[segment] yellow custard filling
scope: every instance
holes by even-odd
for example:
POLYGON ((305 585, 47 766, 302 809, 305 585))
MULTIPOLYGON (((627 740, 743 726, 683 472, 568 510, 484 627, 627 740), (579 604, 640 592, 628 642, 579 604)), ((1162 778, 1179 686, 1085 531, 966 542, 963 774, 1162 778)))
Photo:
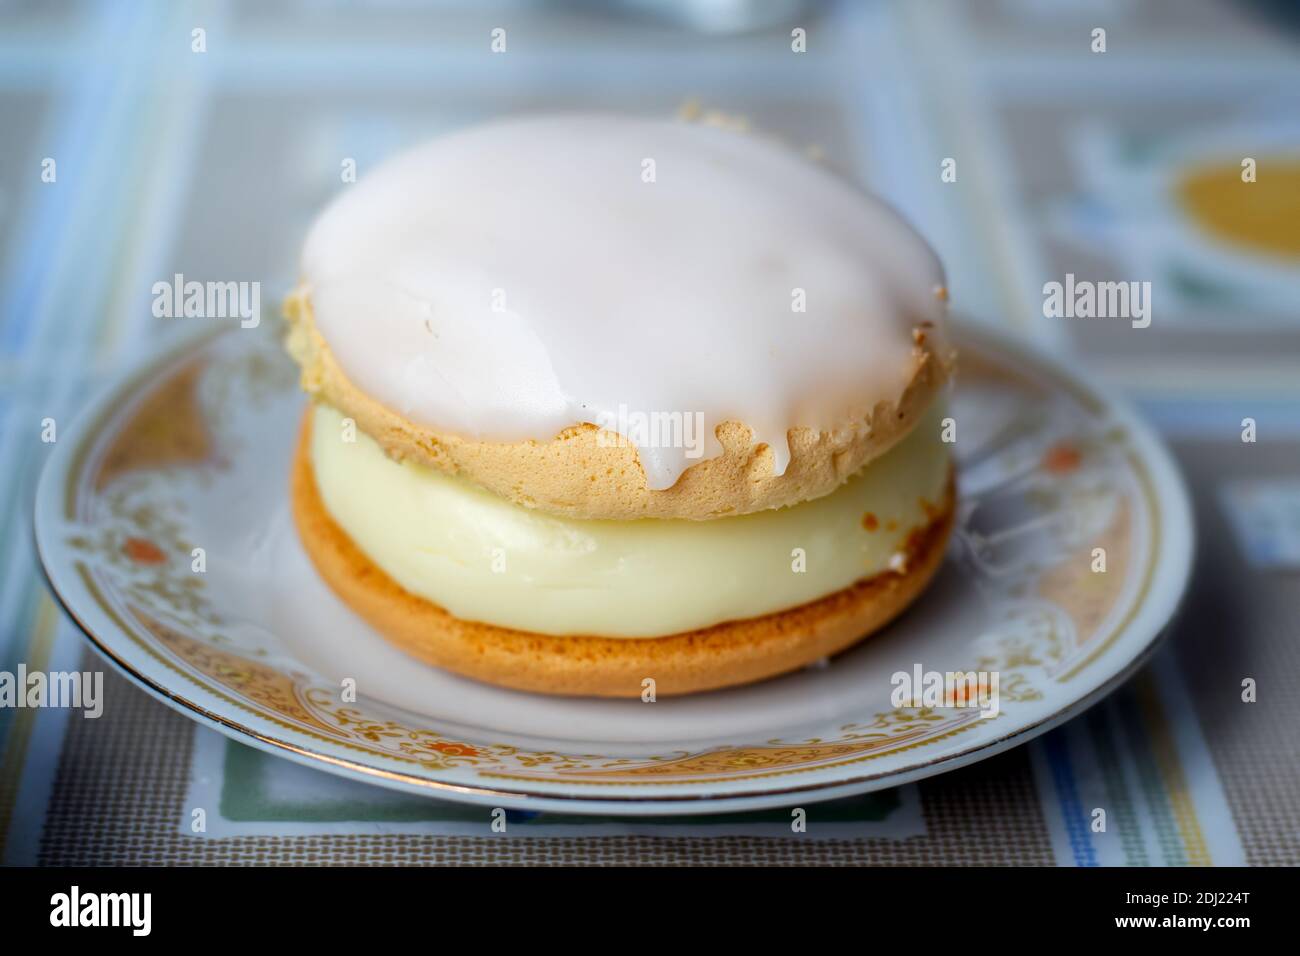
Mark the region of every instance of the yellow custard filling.
POLYGON ((941 408, 935 407, 904 440, 830 495, 791 507, 708 521, 645 519, 626 521, 566 519, 524 508, 461 480, 410 462, 398 463, 330 406, 315 407, 310 454, 323 506, 357 546, 398 584, 463 619, 551 635, 580 634, 633 638, 663 636, 788 609, 826 596, 893 567, 911 531, 928 525, 932 508, 944 499, 949 469, 948 448, 940 439, 941 408))

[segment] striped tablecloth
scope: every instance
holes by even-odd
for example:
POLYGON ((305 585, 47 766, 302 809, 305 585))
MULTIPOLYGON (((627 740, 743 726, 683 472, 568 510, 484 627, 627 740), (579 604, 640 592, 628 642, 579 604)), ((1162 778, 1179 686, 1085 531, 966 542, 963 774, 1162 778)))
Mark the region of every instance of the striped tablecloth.
POLYGON ((1168 438, 1193 488, 1201 543, 1190 603, 1170 642, 1145 672, 1102 704, 1059 730, 1005 755, 913 786, 811 807, 807 834, 791 835, 786 813, 633 821, 514 814, 506 836, 492 833, 483 812, 348 782, 275 759, 197 727, 109 673, 104 716, 90 721, 61 710, 0 709, 0 859, 7 863, 392 863, 449 862, 1022 864, 1300 864, 1300 706, 1288 683, 1300 673, 1300 316, 1271 279, 1227 255, 1212 263, 1185 244, 1187 211, 1150 201, 1153 178, 1214 141, 1232 152, 1299 150, 1296 37, 1264 17, 1272 7, 1198 0, 1105 5, 1020 1, 813 4, 803 22, 743 36, 709 37, 557 3, 80 3, 0 3, 0 482, 0 670, 101 668, 50 598, 34 561, 29 526, 33 486, 47 452, 42 422, 70 420, 99 381, 180 331, 150 311, 151 285, 179 273, 287 289, 306 223, 339 186, 339 159, 353 157, 361 171, 400 146, 479 118, 528 109, 584 106, 669 114, 690 98, 820 151, 896 203, 941 250, 958 307, 978 320, 1007 325, 1086 368, 1138 403, 1168 438), (1155 320, 1148 335, 1120 337, 1098 324, 1042 317, 1042 284, 1067 272, 1152 280, 1155 320), (1088 807, 1112 807, 1107 833, 1091 832, 1088 807), (507 29, 507 53, 490 52, 493 28, 507 29), (790 50, 793 26, 807 30, 807 53, 790 50), (192 808, 206 809, 207 832, 190 832, 192 808), (1239 685, 1256 678, 1259 700, 1243 704, 1239 685), (1256 421, 1258 442, 1241 442, 1242 419, 1256 421), (957 180, 939 176, 949 158, 957 180))

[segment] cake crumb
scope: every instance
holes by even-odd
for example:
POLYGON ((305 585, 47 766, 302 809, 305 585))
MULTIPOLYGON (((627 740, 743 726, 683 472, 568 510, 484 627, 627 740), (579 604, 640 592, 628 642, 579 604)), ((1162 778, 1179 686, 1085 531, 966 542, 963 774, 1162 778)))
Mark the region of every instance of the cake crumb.
POLYGON ((735 114, 729 114, 721 110, 710 109, 699 115, 698 120, 702 125, 726 130, 737 133, 745 133, 749 131, 751 125, 746 117, 735 114))
POLYGON ((693 122, 699 119, 703 110, 701 102, 698 97, 692 96, 685 100, 677 110, 677 119, 687 122, 693 122))

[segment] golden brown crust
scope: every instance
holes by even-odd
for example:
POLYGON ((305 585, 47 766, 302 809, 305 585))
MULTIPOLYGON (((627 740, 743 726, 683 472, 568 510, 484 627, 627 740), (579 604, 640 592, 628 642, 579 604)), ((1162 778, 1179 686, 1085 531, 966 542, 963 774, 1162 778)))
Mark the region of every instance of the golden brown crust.
POLYGON ((310 303, 301 289, 285 302, 285 314, 291 326, 287 346, 302 369, 301 384, 310 395, 339 409, 397 460, 410 459, 469 480, 520 505, 568 517, 622 519, 649 517, 703 520, 795 504, 831 493, 867 463, 890 449, 913 428, 947 379, 951 356, 932 352, 931 338, 918 330, 908 385, 896 403, 881 402, 866 416, 833 433, 800 428, 789 431, 791 459, 784 475, 773 476, 773 454, 766 444, 752 444, 752 430, 737 421, 725 422, 715 430, 724 453, 694 464, 669 490, 649 490, 636 450, 593 424, 573 425, 548 442, 484 442, 450 435, 417 425, 368 396, 348 380, 314 325, 310 303))
POLYGON ((790 610, 660 638, 636 639, 589 636, 551 636, 458 619, 440 607, 401 588, 357 547, 326 511, 318 493, 308 451, 311 414, 306 415, 292 469, 291 492, 293 514, 303 545, 323 579, 344 601, 388 639, 414 657, 459 674, 506 687, 549 694, 612 697, 640 697, 646 677, 654 679, 656 695, 678 695, 753 682, 793 670, 843 650, 887 624, 921 593, 941 564, 953 518, 952 483, 942 513, 911 541, 906 572, 886 572, 822 599, 790 610))

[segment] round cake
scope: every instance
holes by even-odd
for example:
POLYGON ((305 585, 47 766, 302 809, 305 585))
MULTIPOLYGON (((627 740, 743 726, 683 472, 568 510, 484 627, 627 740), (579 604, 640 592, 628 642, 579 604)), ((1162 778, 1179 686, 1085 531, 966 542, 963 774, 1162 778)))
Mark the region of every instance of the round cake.
POLYGON ((887 623, 920 595, 942 560, 954 508, 952 463, 942 436, 943 392, 954 362, 944 332, 947 298, 941 265, 926 243, 889 207, 778 142, 713 126, 595 114, 515 118, 452 133, 398 156, 347 188, 321 215, 306 238, 299 287, 287 302, 288 344, 314 402, 305 415, 293 466, 292 508, 304 548, 331 589, 382 634, 421 660, 492 684, 545 693, 629 697, 688 693, 754 681, 801 667, 848 647, 887 623))

